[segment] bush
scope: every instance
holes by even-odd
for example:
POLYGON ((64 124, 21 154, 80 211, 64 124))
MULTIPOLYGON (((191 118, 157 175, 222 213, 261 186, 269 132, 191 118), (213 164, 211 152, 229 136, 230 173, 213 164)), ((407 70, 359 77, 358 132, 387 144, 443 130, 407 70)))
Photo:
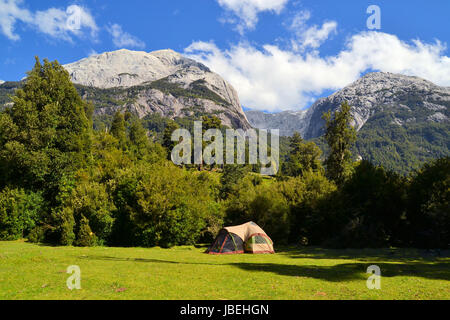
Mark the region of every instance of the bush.
POLYGON ((209 186, 200 179, 195 178, 194 174, 178 168, 172 164, 167 163, 163 165, 149 165, 143 164, 124 171, 118 178, 117 185, 114 191, 117 210, 113 236, 116 242, 125 243, 129 245, 156 246, 168 247, 176 245, 194 244, 208 228, 208 224, 221 218, 221 209, 216 203, 209 186))
POLYGON ((26 237, 35 226, 43 205, 43 200, 40 194, 34 193, 27 193, 21 189, 13 189, 5 188, 0 194, 0 240, 15 240, 26 237))
POLYGON ((322 172, 318 172, 306 171, 302 177, 293 178, 287 181, 280 183, 279 188, 287 200, 291 209, 289 239, 290 243, 312 244, 317 245, 322 243, 325 237, 331 236, 330 229, 334 232, 336 227, 333 215, 334 211, 330 208, 331 200, 337 189, 335 184, 327 179, 322 172))
POLYGON ((92 231, 89 224, 89 220, 85 217, 83 215, 79 224, 79 228, 75 245, 81 247, 91 247, 95 245, 97 241, 95 235, 92 231))
POLYGON ((270 236, 274 242, 281 243, 285 243, 288 241, 289 229, 289 207, 288 202, 281 191, 271 185, 262 185, 253 186, 253 180, 251 176, 247 176, 243 181, 237 185, 236 190, 230 197, 227 202, 226 213, 226 217, 227 223, 231 225, 240 224, 253 221, 263 228, 270 236))
POLYGON ((404 178, 394 173, 385 171, 382 167, 377 167, 366 161, 362 161, 355 169, 355 174, 345 183, 338 196, 335 209, 338 218, 335 222, 337 230, 335 240, 335 245, 346 247, 383 247, 402 244, 400 235, 405 223, 404 219, 406 208, 406 196, 407 184, 404 178))
POLYGON ((407 217, 410 223, 410 243, 415 246, 430 248, 449 248, 450 242, 450 156, 427 164, 413 176, 411 184, 408 193, 408 213, 407 217))
POLYGON ((82 172, 78 174, 76 186, 66 201, 65 206, 71 209, 73 212, 77 230, 81 228, 83 220, 83 218, 87 219, 92 230, 98 237, 99 244, 106 244, 111 235, 114 220, 111 213, 116 209, 112 200, 106 189, 106 185, 92 181, 90 177, 85 173, 82 172))

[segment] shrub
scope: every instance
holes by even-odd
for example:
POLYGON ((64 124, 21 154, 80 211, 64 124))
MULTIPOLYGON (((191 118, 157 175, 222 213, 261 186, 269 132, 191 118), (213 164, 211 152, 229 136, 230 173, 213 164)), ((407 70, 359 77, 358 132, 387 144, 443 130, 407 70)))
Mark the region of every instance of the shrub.
POLYGON ((410 240, 412 245, 428 248, 448 248, 450 244, 450 156, 425 165, 423 168, 413 175, 411 184, 408 193, 408 213, 407 217, 410 223, 410 240))
POLYGON ((114 239, 118 242, 136 245, 169 247, 175 245, 194 244, 208 227, 208 223, 221 218, 220 206, 217 206, 208 184, 194 176, 194 174, 178 168, 172 164, 167 163, 162 165, 152 165, 142 164, 124 171, 118 178, 117 185, 114 191, 115 204, 117 208, 116 216, 117 223, 114 228, 114 239))
POLYGON ((260 185, 254 186, 252 182, 252 177, 249 176, 236 186, 237 191, 232 194, 227 202, 226 217, 228 224, 240 224, 253 221, 262 227, 276 243, 285 243, 288 241, 289 229, 289 209, 288 202, 281 191, 271 185, 260 185))
POLYGON ((35 226, 43 205, 43 200, 40 194, 32 193, 27 193, 21 189, 11 189, 7 187, 0 194, 0 240, 16 240, 20 238, 26 237, 35 226))
POLYGON ((85 217, 83 215, 79 223, 79 229, 77 234, 77 238, 75 244, 80 247, 91 247, 95 245, 96 243, 96 237, 94 233, 92 231, 89 224, 89 220, 85 217))

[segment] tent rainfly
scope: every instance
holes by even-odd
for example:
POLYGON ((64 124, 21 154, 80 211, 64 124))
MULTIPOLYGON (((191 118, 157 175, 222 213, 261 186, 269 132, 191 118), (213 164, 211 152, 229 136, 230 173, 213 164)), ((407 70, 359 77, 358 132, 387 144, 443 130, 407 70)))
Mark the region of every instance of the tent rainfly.
POLYGON ((250 222, 239 226, 228 227, 221 230, 212 245, 208 249, 205 253, 218 255, 225 254, 240 254, 244 253, 259 254, 274 254, 273 242, 265 232, 265 231, 254 222, 250 222))

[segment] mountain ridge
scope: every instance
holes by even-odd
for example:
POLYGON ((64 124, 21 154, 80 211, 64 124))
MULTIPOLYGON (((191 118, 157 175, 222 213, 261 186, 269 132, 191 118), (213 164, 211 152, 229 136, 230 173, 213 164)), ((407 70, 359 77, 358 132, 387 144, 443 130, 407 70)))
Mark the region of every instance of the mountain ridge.
POLYGON ((323 112, 336 112, 344 101, 349 103, 354 120, 352 124, 356 127, 358 139, 353 150, 356 158, 367 160, 391 170, 404 174, 419 168, 424 162, 450 155, 450 88, 438 86, 424 79, 402 75, 378 72, 368 74, 346 87, 325 98, 318 99, 308 110, 299 113, 285 112, 269 116, 258 112, 246 112, 250 123, 261 129, 273 129, 282 128, 283 124, 287 124, 281 132, 282 135, 289 136, 295 131, 299 132, 306 140, 313 140, 326 149, 319 137, 323 136, 325 123, 322 118, 323 112))
MULTIPOLYGON (((282 129, 282 135, 287 136, 291 135, 296 131, 300 133, 307 139, 317 138, 322 133, 324 123, 321 118, 323 113, 329 110, 336 111, 345 100, 352 106, 353 124, 358 131, 364 126, 380 105, 395 105, 399 99, 400 94, 408 94, 427 93, 427 98, 423 100, 423 107, 429 110, 443 110, 445 106, 450 100, 450 87, 439 86, 427 80, 418 77, 384 72, 373 72, 367 74, 351 84, 325 98, 318 99, 310 108, 300 111, 288 111, 272 114, 252 110, 246 111, 247 117, 252 125, 260 129, 275 129, 282 119, 295 125, 282 129), (443 100, 444 105, 433 103, 437 100, 443 100)), ((439 122, 448 121, 450 116, 436 112, 433 119, 439 122)))
POLYGON ((235 89, 221 77, 202 64, 194 60, 187 58, 171 49, 167 49, 150 52, 123 49, 91 56, 69 64, 64 65, 70 76, 73 83, 79 85, 85 99, 95 98, 96 95, 103 96, 109 96, 107 100, 127 102, 96 108, 96 115, 110 115, 118 110, 127 110, 136 114, 141 118, 156 112, 165 117, 173 118, 191 116, 198 114, 213 114, 222 120, 224 125, 245 129, 251 128, 240 103, 238 95, 235 89), (133 91, 132 97, 125 91, 133 91))

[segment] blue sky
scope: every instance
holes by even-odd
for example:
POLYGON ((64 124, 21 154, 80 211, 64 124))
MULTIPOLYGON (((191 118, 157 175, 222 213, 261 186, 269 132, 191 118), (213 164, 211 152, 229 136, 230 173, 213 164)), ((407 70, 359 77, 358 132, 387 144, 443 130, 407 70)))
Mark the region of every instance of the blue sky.
POLYGON ((421 76, 441 85, 450 86, 450 60, 447 46, 450 42, 450 0, 423 1, 361 0, 332 1, 304 0, 145 0, 107 1, 97 0, 67 1, 0 0, 0 80, 20 80, 32 66, 36 55, 65 64, 79 60, 92 54, 124 48, 148 51, 170 48, 201 61, 232 83, 238 92, 244 107, 268 111, 297 110, 307 107, 316 99, 343 87, 369 71, 387 71, 421 76), (366 22, 370 15, 366 11, 370 5, 377 5, 381 10, 381 30, 368 30, 366 22), (81 17, 80 28, 72 29, 65 24, 73 11, 81 17))

